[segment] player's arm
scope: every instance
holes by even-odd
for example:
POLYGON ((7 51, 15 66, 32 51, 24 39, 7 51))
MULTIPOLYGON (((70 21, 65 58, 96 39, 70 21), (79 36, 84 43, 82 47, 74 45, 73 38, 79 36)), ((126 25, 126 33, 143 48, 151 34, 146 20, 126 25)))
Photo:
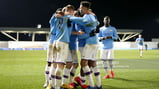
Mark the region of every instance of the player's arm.
MULTIPOLYGON (((84 33, 86 34, 81 35, 82 39, 86 39, 90 37, 96 36, 97 32, 96 34, 96 29, 94 29, 90 31, 89 30, 84 33)), ((79 36, 79 38, 80 38, 80 37, 79 36)))
POLYGON ((138 37, 135 41, 136 44, 138 44, 138 37))
POLYGON ((91 36, 87 33, 81 35, 79 35, 78 38, 81 39, 86 39, 90 37, 91 36))
POLYGON ((103 37, 102 32, 99 28, 99 30, 98 37, 99 41, 105 40, 105 37, 103 37))
POLYGON ((80 25, 89 27, 90 26, 97 25, 99 23, 96 21, 92 21, 88 22, 90 21, 85 21, 85 18, 81 17, 76 17, 72 16, 68 19, 71 21, 80 25))
POLYGON ((56 17, 55 18, 55 13, 54 13, 49 21, 49 23, 53 23, 56 17))
POLYGON ((77 24, 74 23, 74 27, 75 31, 72 31, 71 34, 76 35, 82 35, 86 33, 81 29, 84 29, 81 25, 77 24))
POLYGON ((80 31, 76 32, 78 31, 72 31, 71 34, 76 35, 82 35, 86 33, 81 30, 80 31))
POLYGON ((79 37, 77 38, 82 39, 86 39, 90 37, 90 32, 88 31, 86 31, 85 34, 79 35, 79 37))
POLYGON ((89 34, 82 34, 84 35, 79 35, 78 38, 81 39, 88 39, 90 37, 89 34))
POLYGON ((113 40, 117 40, 118 37, 116 28, 114 28, 114 30, 112 38, 113 40))

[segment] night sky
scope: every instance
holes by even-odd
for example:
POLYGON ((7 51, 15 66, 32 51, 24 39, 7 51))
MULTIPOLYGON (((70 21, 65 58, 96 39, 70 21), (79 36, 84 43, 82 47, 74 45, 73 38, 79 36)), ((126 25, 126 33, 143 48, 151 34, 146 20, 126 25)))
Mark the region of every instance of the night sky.
MULTIPOLYGON (((133 0, 87 0, 91 2, 92 2, 92 7, 91 7, 93 11, 97 16, 101 24, 99 25, 102 26, 103 24, 103 17, 107 15, 111 17, 111 25, 116 27, 118 29, 143 29, 143 33, 142 34, 146 41, 150 41, 152 37, 153 38, 159 38, 159 6, 157 2, 152 0, 147 1, 133 0)), ((42 24, 42 27, 49 27, 49 20, 57 8, 61 8, 68 4, 70 4, 74 5, 76 9, 79 7, 79 4, 81 0, 1 0, 0 3, 0 27, 36 27, 38 23, 39 24, 42 24)))

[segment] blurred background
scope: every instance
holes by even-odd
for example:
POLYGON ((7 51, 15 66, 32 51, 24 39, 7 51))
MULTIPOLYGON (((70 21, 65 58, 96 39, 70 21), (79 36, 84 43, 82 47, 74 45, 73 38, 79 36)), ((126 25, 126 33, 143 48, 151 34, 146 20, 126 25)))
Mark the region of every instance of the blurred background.
MULTIPOLYGON (((92 3, 92 7, 91 7, 93 11, 97 16, 101 27, 103 24, 103 19, 106 15, 110 16, 111 20, 111 25, 116 27, 118 29, 143 29, 142 34, 146 42, 147 41, 151 41, 153 37, 154 38, 159 38, 159 6, 157 2, 157 1, 150 0, 152 1, 131 0, 87 0, 92 3)), ((36 27, 40 23, 42 28, 49 28, 49 20, 57 8, 61 8, 68 4, 70 4, 74 5, 77 10, 78 8, 81 0, 1 0, 0 3, 0 27, 36 27)), ((41 34, 36 36, 36 40, 44 41, 47 39, 43 38, 46 36, 41 34)), ((6 40, 10 40, 1 33, 0 34, 0 41, 6 40)), ((33 34, 27 34, 28 38, 26 39, 25 37, 25 40, 30 40, 32 39, 28 36, 33 34)), ((135 38, 129 39, 129 41, 133 41, 137 38, 133 37, 135 38)), ((22 37, 22 38, 26 36, 26 34, 25 33, 22 37)))

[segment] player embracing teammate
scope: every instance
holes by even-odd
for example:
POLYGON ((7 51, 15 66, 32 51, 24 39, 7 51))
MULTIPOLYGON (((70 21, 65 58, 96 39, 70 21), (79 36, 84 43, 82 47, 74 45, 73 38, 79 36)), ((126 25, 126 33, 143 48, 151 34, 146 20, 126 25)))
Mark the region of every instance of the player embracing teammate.
MULTIPOLYGON (((58 9, 55 13, 50 20, 50 25, 51 29, 50 33, 50 39, 47 57, 48 63, 45 70, 46 80, 44 87, 46 87, 46 89, 74 89, 75 84, 72 80, 75 74, 75 72, 78 66, 77 53, 77 38, 81 47, 82 44, 81 60, 80 59, 81 70, 83 74, 87 79, 89 85, 87 86, 83 86, 82 79, 78 77, 75 78, 75 81, 84 89, 103 89, 101 84, 100 71, 97 66, 96 62, 98 58, 97 59, 98 47, 99 49, 98 42, 98 37, 96 32, 97 26, 99 23, 97 20, 97 18, 94 13, 90 10, 91 4, 90 2, 86 1, 81 1, 79 9, 80 14, 84 14, 83 15, 82 17, 73 16, 74 12, 74 8, 72 5, 68 5, 62 9, 58 9), (92 74, 94 74, 96 82, 96 86, 94 83, 93 79, 92 74), (69 83, 68 85, 66 81, 67 81, 69 77, 71 78, 69 83)), ((103 41, 107 39, 112 40, 117 39, 117 35, 113 33, 113 35, 109 33, 108 34, 103 36, 100 31, 99 38, 103 41)))

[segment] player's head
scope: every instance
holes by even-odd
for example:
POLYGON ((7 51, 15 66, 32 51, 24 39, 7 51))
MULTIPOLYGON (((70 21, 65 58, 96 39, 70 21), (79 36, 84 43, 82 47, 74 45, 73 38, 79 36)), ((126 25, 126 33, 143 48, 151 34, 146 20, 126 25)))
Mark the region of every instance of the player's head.
POLYGON ((143 37, 141 36, 143 35, 139 34, 139 38, 143 37))
POLYGON ((81 0, 79 9, 82 14, 84 14, 88 13, 89 10, 91 6, 91 3, 87 1, 82 1, 81 0))
POLYGON ((75 9, 74 6, 69 4, 70 5, 65 6, 62 10, 65 14, 66 15, 73 15, 75 9))
POLYGON ((88 12, 93 15, 95 16, 95 13, 93 13, 92 9, 89 9, 88 12))
POLYGON ((62 11, 62 8, 59 8, 55 11, 57 12, 58 11, 62 11))
POLYGON ((105 26, 108 27, 110 24, 110 17, 109 16, 105 16, 103 21, 105 26))
POLYGON ((59 17, 64 16, 64 13, 62 12, 62 8, 58 8, 55 13, 56 13, 56 17, 59 17))
POLYGON ((79 10, 75 11, 74 12, 74 16, 78 17, 82 17, 82 16, 79 10))

